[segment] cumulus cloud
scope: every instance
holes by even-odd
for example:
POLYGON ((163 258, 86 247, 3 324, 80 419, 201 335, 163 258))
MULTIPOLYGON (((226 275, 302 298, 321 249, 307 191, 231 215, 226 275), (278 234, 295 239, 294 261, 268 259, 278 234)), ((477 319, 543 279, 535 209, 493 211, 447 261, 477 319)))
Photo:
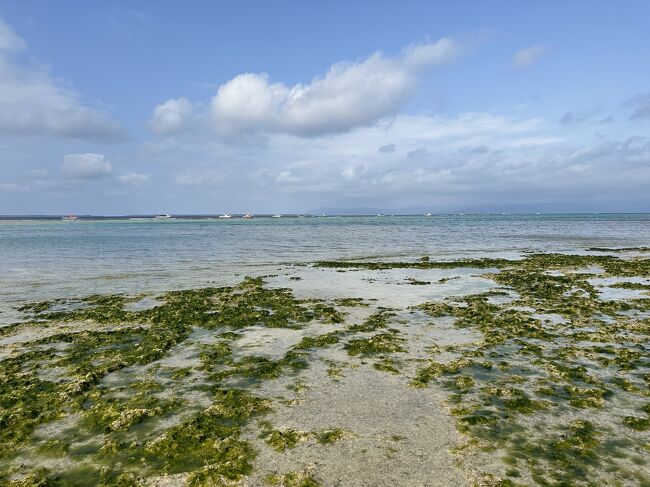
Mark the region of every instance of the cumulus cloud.
POLYGON ((26 43, 0 17, 0 132, 12 134, 35 135, 50 135, 82 138, 105 139, 117 139, 124 136, 117 124, 101 111, 90 108, 83 104, 78 93, 50 76, 44 69, 30 65, 23 66, 18 60, 17 53, 26 48, 26 43))
POLYGON ((521 50, 516 53, 513 58, 513 63, 514 67, 519 68, 525 68, 531 65, 547 51, 546 47, 542 44, 538 44, 521 50))
POLYGON ((193 107, 189 100, 184 97, 179 98, 170 99, 163 103, 156 106, 149 123, 152 130, 157 133, 162 134, 170 134, 180 132, 185 126, 192 113, 193 107))
POLYGON ((112 164, 107 160, 103 154, 89 153, 80 153, 78 154, 69 154, 64 156, 60 169, 62 175, 67 178, 74 179, 94 179, 109 176, 112 172, 112 164))
POLYGON ((306 137, 345 132, 357 127, 372 124, 381 118, 395 113, 412 92, 423 69, 450 61, 456 57, 461 49, 458 42, 449 38, 444 38, 436 42, 409 46, 397 56, 387 56, 378 52, 365 59, 355 62, 340 62, 330 67, 326 74, 307 83, 288 86, 279 82, 272 82, 267 73, 243 73, 221 85, 211 102, 212 114, 216 130, 221 136, 230 137, 258 133, 287 133, 306 137))
POLYGON ((386 144, 379 147, 378 151, 381 153, 385 153, 385 154, 389 153, 393 153, 397 150, 395 144, 390 143, 392 144, 386 144))
POLYGON ((136 186, 143 184, 149 180, 149 175, 135 172, 128 172, 123 174, 118 178, 120 182, 136 186))
POLYGON ((633 109, 628 117, 632 120, 650 119, 650 93, 638 93, 628 100, 625 104, 633 109))

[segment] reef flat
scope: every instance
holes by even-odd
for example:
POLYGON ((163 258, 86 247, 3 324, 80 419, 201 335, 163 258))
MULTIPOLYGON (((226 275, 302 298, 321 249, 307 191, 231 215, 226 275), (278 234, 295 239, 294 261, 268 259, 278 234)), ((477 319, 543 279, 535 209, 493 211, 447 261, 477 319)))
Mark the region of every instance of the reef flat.
POLYGON ((153 295, 96 295, 26 303, 15 310, 21 319, 0 328, 0 483, 10 486, 173 486, 275 485, 279 486, 450 485, 650 485, 650 261, 646 248, 618 249, 593 248, 591 254, 524 254, 518 259, 486 258, 434 261, 425 256, 414 261, 331 261, 281 268, 277 274, 244 278, 238 285, 174 291, 153 295))

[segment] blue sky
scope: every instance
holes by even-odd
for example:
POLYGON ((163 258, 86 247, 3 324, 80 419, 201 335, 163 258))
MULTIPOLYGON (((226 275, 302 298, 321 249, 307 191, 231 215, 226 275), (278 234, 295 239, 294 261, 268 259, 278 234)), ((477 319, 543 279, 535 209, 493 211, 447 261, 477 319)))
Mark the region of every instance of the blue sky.
POLYGON ((0 214, 51 213, 147 213, 302 212, 321 207, 411 208, 432 211, 650 211, 650 31, 648 2, 319 2, 162 2, 38 1, 0 2, 0 214))

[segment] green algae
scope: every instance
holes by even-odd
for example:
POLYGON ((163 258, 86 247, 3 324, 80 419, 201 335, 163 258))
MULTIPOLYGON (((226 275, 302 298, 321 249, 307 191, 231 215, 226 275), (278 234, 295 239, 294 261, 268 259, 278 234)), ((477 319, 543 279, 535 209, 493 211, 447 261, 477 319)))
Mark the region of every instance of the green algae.
MULTIPOLYGON (((78 301, 83 305, 52 311, 63 300, 28 304, 21 310, 38 315, 39 322, 22 323, 3 328, 4 335, 28 328, 80 322, 88 324, 93 328, 52 334, 28 344, 35 349, 0 361, 0 440, 2 463, 0 482, 8 481, 8 464, 22 446, 33 442, 32 435, 37 426, 74 414, 81 415, 75 427, 85 435, 105 434, 104 442, 72 447, 68 439, 41 441, 38 451, 44 455, 116 465, 108 470, 92 467, 83 476, 74 467, 58 472, 41 469, 33 482, 55 485, 131 485, 132 469, 139 476, 162 472, 187 472, 189 485, 217 485, 235 481, 250 472, 254 449, 240 437, 240 429, 251 417, 269 411, 268 400, 252 396, 244 390, 225 388, 219 384, 224 378, 240 377, 258 382, 275 378, 307 367, 303 354, 293 350, 279 360, 247 356, 235 360, 230 342, 240 337, 236 330, 250 326, 297 328, 311 321, 342 322, 342 314, 324 302, 295 300, 289 291, 264 288, 262 279, 247 279, 238 286, 231 288, 210 288, 169 292, 157 297, 161 305, 140 311, 125 311, 124 305, 142 298, 117 295, 91 296, 78 301), (156 397, 168 386, 150 378, 135 381, 116 389, 101 384, 106 376, 129 368, 146 366, 162 358, 175 346, 184 342, 196 328, 221 330, 221 341, 200 347, 200 368, 210 373, 214 386, 201 386, 215 400, 209 408, 153 437, 160 428, 159 420, 179 413, 184 405, 183 399, 156 397), (43 380, 39 375, 40 370, 65 370, 59 381, 43 380)), ((163 369, 159 371, 178 381, 192 374, 193 367, 163 369)), ((23 480, 30 483, 31 474, 26 471, 23 480)))
POLYGON ((430 281, 426 281, 420 280, 413 278, 407 278, 406 281, 411 285, 430 285, 431 283, 430 281))
POLYGON ((399 334, 389 330, 388 332, 379 333, 368 338, 358 338, 350 340, 343 346, 350 356, 370 356, 380 354, 384 354, 400 352, 404 352, 407 350, 402 346, 406 340, 398 335, 399 334))
POLYGON ((541 254, 537 253, 526 254, 523 259, 513 260, 493 258, 459 259, 458 260, 442 261, 423 260, 412 262, 397 261, 393 262, 363 262, 341 261, 322 261, 316 262, 315 266, 321 268, 383 270, 390 269, 445 269, 468 268, 485 269, 489 268, 529 270, 528 271, 565 269, 573 271, 592 266, 598 266, 603 268, 607 275, 648 277, 650 273, 650 259, 620 259, 614 256, 592 255, 581 255, 550 253, 541 254))
POLYGON ((625 282, 618 282, 607 285, 609 286, 607 287, 624 289, 639 290, 650 290, 650 284, 647 284, 635 282, 629 282, 623 281, 625 282))
POLYGON ((338 298, 334 300, 334 303, 339 306, 350 307, 368 307, 369 305, 368 303, 364 302, 363 298, 347 297, 349 298, 338 298))
POLYGON ((296 345, 296 349, 322 348, 339 343, 341 332, 333 332, 325 334, 315 337, 305 337, 296 345))
POLYGON ((373 368, 380 371, 387 372, 394 374, 399 374, 400 372, 399 363, 391 357, 386 357, 373 363, 373 368))
POLYGON ((627 416, 623 418, 623 423, 627 426, 635 430, 640 431, 645 431, 650 429, 650 417, 645 417, 627 416))
POLYGON ((328 445, 339 441, 347 436, 347 432, 339 428, 332 428, 319 431, 314 434, 318 443, 322 445, 328 445))
POLYGON ((320 268, 351 269, 383 270, 390 269, 450 269, 466 267, 473 268, 479 268, 500 267, 508 264, 510 261, 503 259, 463 259, 452 261, 440 261, 422 260, 415 262, 361 262, 339 261, 322 261, 316 262, 315 266, 320 268))
POLYGON ((267 445, 279 452, 294 448, 301 442, 306 441, 311 438, 315 439, 318 444, 323 445, 329 445, 337 442, 350 435, 345 430, 338 428, 330 428, 312 432, 301 431, 290 428, 281 429, 273 428, 270 422, 266 421, 260 421, 261 432, 259 438, 263 439, 267 445))
POLYGON ((296 351, 290 351, 281 359, 275 361, 265 357, 255 356, 246 356, 236 361, 230 361, 226 369, 214 373, 210 376, 212 380, 219 381, 231 377, 241 377, 251 379, 252 383, 272 379, 276 379, 286 373, 295 373, 306 368, 308 364, 304 354, 296 351))
POLYGON ((240 439, 241 428, 250 418, 268 411, 269 405, 268 401, 242 390, 230 389, 216 391, 215 400, 212 405, 189 420, 165 431, 159 436, 145 443, 142 448, 143 457, 157 470, 169 473, 187 472, 200 468, 199 472, 194 472, 190 478, 190 484, 202 485, 215 476, 223 476, 232 480, 237 480, 251 471, 251 463, 255 455, 251 445, 240 439))
POLYGON ((619 247, 615 248, 601 247, 591 247, 586 250, 597 252, 627 252, 631 251, 642 252, 650 252, 650 247, 644 247, 619 247))
POLYGON ((170 412, 178 410, 185 402, 178 399, 160 399, 146 392, 135 395, 130 395, 125 398, 119 397, 108 397, 100 391, 94 391, 87 396, 86 404, 84 405, 82 426, 94 431, 105 433, 127 429, 150 418, 163 416, 170 412))
POLYGON ((386 310, 381 310, 369 316, 363 323, 353 325, 348 327, 348 331, 355 333, 372 332, 380 329, 387 328, 390 318, 394 317, 396 313, 386 310))
MULTIPOLYGON (((490 451, 497 449, 515 454, 525 452, 519 460, 515 460, 517 473, 542 485, 567 485, 580 482, 586 474, 613 469, 631 479, 640 474, 632 468, 621 466, 613 452, 621 448, 622 439, 599 442, 610 430, 606 423, 575 422, 557 439, 545 432, 532 429, 528 419, 552 415, 560 418, 565 412, 608 408, 614 421, 618 419, 631 431, 645 431, 648 421, 646 415, 620 416, 609 405, 623 391, 628 401, 647 396, 648 384, 646 371, 650 361, 647 351, 649 331, 645 320, 629 318, 622 314, 632 309, 647 311, 649 304, 641 300, 603 301, 589 281, 593 274, 578 271, 592 265, 605 269, 604 277, 648 277, 647 259, 622 260, 611 256, 567 256, 559 254, 531 254, 520 260, 497 266, 499 272, 486 275, 507 290, 516 291, 515 300, 502 305, 490 301, 491 292, 424 304, 418 307, 434 319, 451 316, 455 327, 476 329, 483 337, 481 342, 445 348, 462 356, 447 363, 430 362, 418 370, 409 383, 421 388, 434 381, 449 391, 449 401, 459 429, 475 441, 474 449, 490 451), (545 315, 561 316, 561 320, 544 319, 545 315)), ((637 437, 634 448, 643 452, 643 441, 637 437)))
POLYGON ((281 452, 287 449, 295 448, 299 442, 304 440, 309 437, 308 433, 292 429, 273 429, 268 421, 262 424, 262 430, 259 436, 261 438, 271 447, 277 451, 281 452))
POLYGON ((343 372, 343 368, 338 364, 335 362, 328 360, 323 361, 326 363, 327 367, 327 372, 328 376, 334 379, 340 378, 344 376, 343 372))
POLYGON ((174 369, 170 376, 172 379, 177 380, 181 380, 187 377, 192 374, 192 368, 188 367, 183 367, 185 368, 180 368, 174 369))
POLYGON ((306 472, 291 472, 283 474, 270 474, 265 478, 265 482, 269 485, 279 487, 318 487, 320 485, 310 473, 305 471, 306 472))
MULTIPOLYGON (((188 473, 190 485, 230 485, 251 472, 255 451, 240 434, 249 420, 270 410, 270 402, 240 389, 300 372, 318 348, 337 347, 358 358, 372 357, 375 370, 397 373, 399 363, 390 354, 406 351, 406 341, 391 324, 394 312, 380 309, 364 322, 323 335, 306 338, 278 361, 263 357, 234 355, 232 344, 249 326, 298 329, 310 322, 341 323, 344 316, 324 300, 296 300, 288 289, 267 289, 261 279, 246 279, 240 286, 169 292, 156 298, 163 304, 144 311, 126 311, 124 305, 137 299, 122 295, 94 296, 77 301, 63 300, 25 307, 35 320, 2 328, 3 336, 22 330, 82 322, 90 329, 56 334, 31 342, 23 352, 0 362, 0 482, 32 482, 21 485, 137 485, 139 479, 159 472, 188 473), (170 385, 148 377, 117 388, 103 383, 108 375, 153 364, 188 339, 195 329, 213 330, 218 342, 199 346, 200 366, 160 370, 158 378, 171 376, 178 383, 195 371, 205 374, 209 383, 195 387, 213 398, 213 406, 199 412, 190 411, 177 426, 158 428, 159 419, 181 417, 182 404, 160 394, 170 385), (105 442, 81 447, 67 433, 57 440, 33 438, 36 427, 72 415, 80 416, 77 428, 106 435, 105 442), (22 469, 12 478, 10 462, 28 445, 35 446, 40 455, 92 463, 59 471, 22 469), (61 369, 63 374, 42 374, 61 369)), ((588 477, 622 479, 630 485, 642 478, 642 468, 650 449, 639 433, 647 430, 650 413, 643 408, 619 413, 612 407, 619 400, 637 406, 647 400, 650 383, 648 348, 650 319, 640 314, 650 310, 650 300, 603 301, 584 268, 597 267, 605 271, 597 277, 649 277, 650 260, 599 256, 568 256, 560 254, 530 254, 521 260, 473 259, 439 263, 428 260, 412 263, 398 263, 394 267, 426 269, 463 266, 491 270, 484 276, 502 287, 497 291, 424 304, 419 308, 433 319, 450 315, 454 327, 476 331, 484 338, 474 343, 442 347, 460 357, 444 363, 430 361, 419 367, 410 383, 421 388, 434 381, 446 391, 459 430, 466 434, 478 452, 504 452, 509 465, 494 477, 494 485, 516 485, 504 476, 542 485, 580 485, 588 477), (619 433, 590 415, 606 411, 613 423, 626 429, 626 444, 619 433), (491 297, 507 292, 514 299, 499 305, 491 297), (564 424, 564 418, 586 417, 564 424), (553 314, 562 320, 544 318, 553 314)), ((330 376, 340 375, 345 364, 325 361, 330 376)), ((393 263, 346 265, 342 267, 389 268, 393 263)), ((337 306, 356 306, 355 298, 345 298, 337 306)), ((318 431, 306 435, 318 442, 318 431)))

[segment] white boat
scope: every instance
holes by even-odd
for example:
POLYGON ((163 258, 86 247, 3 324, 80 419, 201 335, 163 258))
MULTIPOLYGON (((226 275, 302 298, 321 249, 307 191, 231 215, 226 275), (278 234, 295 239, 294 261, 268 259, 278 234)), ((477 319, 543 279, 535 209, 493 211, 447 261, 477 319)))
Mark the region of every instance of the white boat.
POLYGON ((246 214, 241 217, 244 219, 249 219, 253 218, 253 215, 249 213, 246 214))
POLYGON ((276 214, 272 215, 272 218, 280 218, 283 216, 280 214, 276 214))
POLYGON ((173 219, 173 217, 171 215, 167 214, 160 214, 162 215, 158 215, 154 216, 154 219, 159 220, 164 220, 173 219))
POLYGON ((77 220, 77 217, 73 215, 67 215, 69 216, 64 216, 62 217, 62 221, 73 221, 77 220))
POLYGON ((432 216, 432 213, 427 213, 424 215, 428 217, 432 216))
POLYGON ((219 218, 231 218, 233 217, 229 214, 227 213, 222 215, 219 215, 218 219, 219 218))
POLYGON ((380 213, 379 213, 378 212, 377 217, 383 217, 387 215, 380 213))

